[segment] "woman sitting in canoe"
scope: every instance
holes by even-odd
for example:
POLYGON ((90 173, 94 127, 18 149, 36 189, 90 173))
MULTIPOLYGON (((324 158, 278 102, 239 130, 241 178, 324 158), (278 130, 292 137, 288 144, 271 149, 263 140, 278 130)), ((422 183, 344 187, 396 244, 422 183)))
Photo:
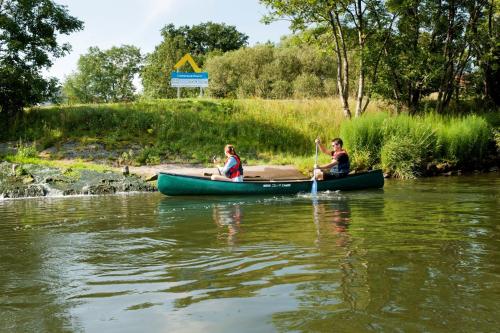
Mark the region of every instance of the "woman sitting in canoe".
POLYGON ((224 151, 227 158, 224 167, 221 168, 218 164, 217 167, 221 176, 216 175, 212 175, 211 178, 213 180, 230 180, 234 182, 243 182, 243 170, 241 161, 240 157, 236 154, 235 149, 233 145, 228 144, 225 147, 224 151))
POLYGON ((323 180, 338 178, 343 177, 348 175, 350 167, 349 158, 347 153, 342 147, 343 143, 340 138, 336 138, 332 140, 332 146, 333 150, 329 150, 324 147, 321 143, 320 139, 318 137, 314 142, 319 145, 319 147, 322 152, 331 156, 331 161, 329 164, 321 166, 315 165, 314 168, 314 174, 318 180, 325 179, 323 180))

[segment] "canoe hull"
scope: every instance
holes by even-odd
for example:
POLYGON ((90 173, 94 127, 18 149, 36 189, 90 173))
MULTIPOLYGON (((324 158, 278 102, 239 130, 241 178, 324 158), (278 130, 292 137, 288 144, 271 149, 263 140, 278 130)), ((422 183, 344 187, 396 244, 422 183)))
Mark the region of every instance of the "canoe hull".
MULTIPOLYGON (((313 182, 309 180, 305 181, 245 181, 241 183, 225 181, 214 181, 203 177, 189 176, 163 172, 158 173, 158 188, 161 193, 170 196, 193 195, 246 195, 269 194, 287 194, 306 193, 311 192, 313 182)), ((330 180, 318 181, 317 186, 318 191, 353 190, 357 190, 375 188, 382 188, 384 184, 384 179, 381 170, 374 170, 372 171, 355 174, 342 178, 330 180)))

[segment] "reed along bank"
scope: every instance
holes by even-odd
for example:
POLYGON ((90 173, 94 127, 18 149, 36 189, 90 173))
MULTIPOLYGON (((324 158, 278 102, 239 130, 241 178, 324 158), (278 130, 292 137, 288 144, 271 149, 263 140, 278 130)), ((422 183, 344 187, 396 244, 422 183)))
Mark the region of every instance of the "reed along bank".
MULTIPOLYGON (((335 137, 341 137, 351 158, 352 170, 380 168, 393 177, 406 178, 447 173, 494 170, 498 169, 500 138, 498 112, 469 113, 460 115, 439 115, 431 112, 413 116, 406 114, 392 115, 382 103, 372 103, 366 113, 361 117, 350 120, 344 118, 338 101, 333 99, 303 100, 240 100, 183 99, 179 100, 150 100, 131 103, 39 107, 27 109, 2 128, 0 139, 4 144, 15 142, 16 148, 30 149, 34 157, 54 160, 77 156, 86 160, 118 165, 129 164, 135 165, 169 163, 186 163, 208 165, 214 156, 222 156, 223 145, 233 143, 246 164, 293 164, 306 173, 313 167, 315 150, 314 139, 319 136, 325 143, 335 137), (100 153, 92 154, 92 147, 98 147, 100 153)), ((3 149, 3 159, 14 161, 19 161, 19 149, 10 151, 3 149)), ((327 162, 329 157, 323 154, 318 162, 327 162)))

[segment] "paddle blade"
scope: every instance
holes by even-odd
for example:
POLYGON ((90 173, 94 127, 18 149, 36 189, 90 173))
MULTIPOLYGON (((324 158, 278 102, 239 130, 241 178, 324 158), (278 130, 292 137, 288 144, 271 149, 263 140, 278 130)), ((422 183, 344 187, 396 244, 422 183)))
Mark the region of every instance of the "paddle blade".
POLYGON ((317 181, 318 180, 314 179, 312 184, 311 195, 316 195, 317 193, 317 181))

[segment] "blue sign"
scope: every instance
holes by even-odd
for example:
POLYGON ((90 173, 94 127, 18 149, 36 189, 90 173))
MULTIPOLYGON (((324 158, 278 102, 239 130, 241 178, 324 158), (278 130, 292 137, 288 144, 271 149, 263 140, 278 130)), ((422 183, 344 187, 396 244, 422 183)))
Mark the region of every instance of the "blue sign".
POLYGON ((202 72, 198 73, 190 72, 171 72, 171 87, 208 87, 208 72, 202 72))

